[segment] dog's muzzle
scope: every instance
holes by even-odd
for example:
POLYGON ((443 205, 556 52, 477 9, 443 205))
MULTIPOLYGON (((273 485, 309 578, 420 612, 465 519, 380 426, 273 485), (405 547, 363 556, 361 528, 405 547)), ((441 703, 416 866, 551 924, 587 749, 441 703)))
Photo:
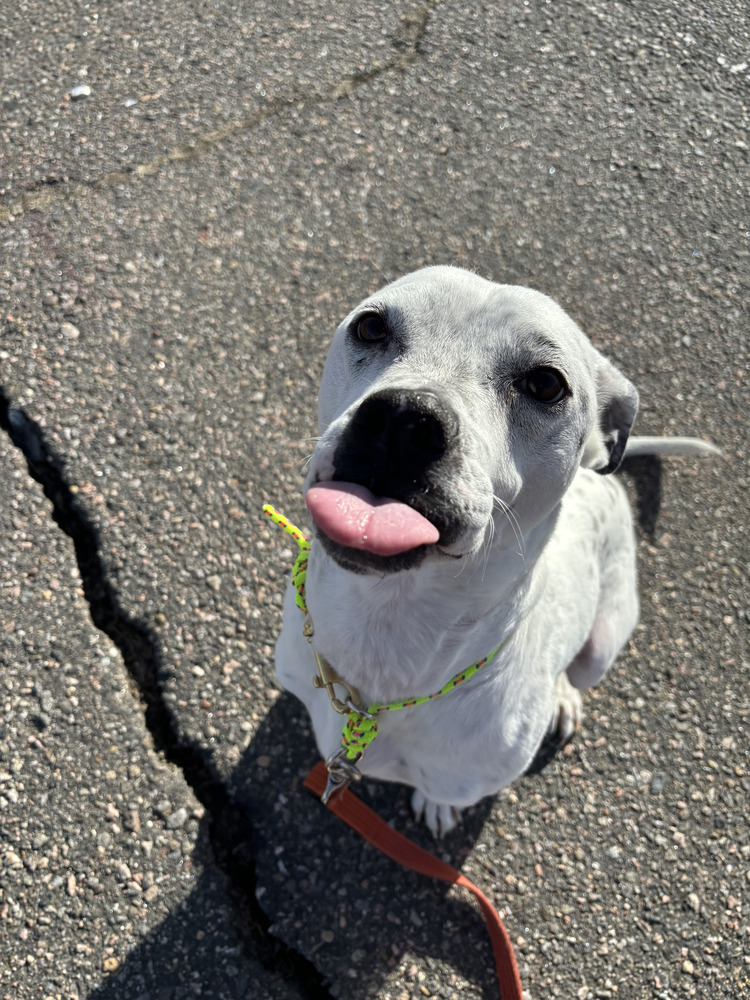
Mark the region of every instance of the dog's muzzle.
POLYGON ((313 483, 306 497, 324 547, 340 565, 356 572, 395 572, 417 566, 431 549, 452 543, 461 533, 461 524, 446 484, 453 480, 458 450, 459 424, 457 415, 439 390, 427 388, 390 388, 376 391, 362 401, 341 433, 333 455, 333 473, 328 483, 313 483), (406 515, 404 507, 409 508, 420 517, 406 515), (394 505, 401 508, 393 522, 394 505), (335 487, 338 482, 342 487, 338 497, 335 487))

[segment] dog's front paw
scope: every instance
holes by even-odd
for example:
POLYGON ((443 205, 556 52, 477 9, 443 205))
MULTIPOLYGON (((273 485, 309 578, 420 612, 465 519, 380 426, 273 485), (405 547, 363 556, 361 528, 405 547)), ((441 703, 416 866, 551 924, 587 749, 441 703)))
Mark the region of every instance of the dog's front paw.
POLYGON ((549 735, 556 737, 563 744, 568 742, 579 727, 583 716, 581 694, 569 681, 566 673, 562 673, 557 677, 555 693, 556 704, 548 731, 549 735))
POLYGON ((419 790, 415 790, 412 796, 411 804, 416 820, 424 820, 434 837, 439 838, 445 835, 455 827, 460 819, 460 810, 453 806, 435 803, 424 796, 419 790))

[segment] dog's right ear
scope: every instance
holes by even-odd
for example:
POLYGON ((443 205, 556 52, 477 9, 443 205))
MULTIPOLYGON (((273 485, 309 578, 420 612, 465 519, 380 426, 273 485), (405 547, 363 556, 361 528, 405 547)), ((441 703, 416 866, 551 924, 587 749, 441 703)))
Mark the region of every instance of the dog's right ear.
POLYGON ((614 472, 620 464, 638 407, 638 391, 608 360, 603 359, 596 378, 597 421, 585 443, 581 463, 584 467, 593 469, 602 475, 614 472))

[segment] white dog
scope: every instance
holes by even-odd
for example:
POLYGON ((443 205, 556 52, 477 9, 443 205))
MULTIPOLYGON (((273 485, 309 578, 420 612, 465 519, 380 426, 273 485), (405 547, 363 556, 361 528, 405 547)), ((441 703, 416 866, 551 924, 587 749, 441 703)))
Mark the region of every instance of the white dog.
MULTIPOLYGON (((306 501, 316 529, 309 556, 305 595, 314 633, 306 639, 290 585, 277 650, 278 680, 308 706, 321 755, 332 759, 334 784, 359 773, 414 786, 413 807, 437 836, 453 828, 461 809, 510 783, 527 769, 550 729, 568 739, 581 719, 580 691, 600 681, 632 631, 638 616, 634 543, 630 511, 622 488, 611 475, 624 455, 638 400, 636 389, 591 343, 562 309, 542 293, 519 287, 498 285, 456 268, 430 267, 402 278, 360 303, 336 331, 325 366, 319 398, 320 434, 305 485, 306 501), (343 719, 315 675, 317 653, 331 690, 360 723, 376 705, 377 738, 349 759, 341 752, 343 719), (399 703, 434 694, 447 685, 447 693, 408 708, 399 703), (451 680, 486 659, 463 683, 451 680)), ((700 440, 633 439, 627 453, 717 451, 700 440)))

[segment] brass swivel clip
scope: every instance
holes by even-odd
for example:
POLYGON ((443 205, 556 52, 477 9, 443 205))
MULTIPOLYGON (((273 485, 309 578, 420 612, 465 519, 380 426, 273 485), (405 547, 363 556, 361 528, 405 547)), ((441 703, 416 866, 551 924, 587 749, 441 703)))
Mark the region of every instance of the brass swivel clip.
MULTIPOLYGON (((358 692, 343 681, 325 658, 312 649, 318 670, 318 675, 313 677, 314 688, 325 690, 333 710, 342 715, 354 714, 371 720, 376 717, 358 704, 359 698, 358 692), (345 691, 343 699, 336 695, 335 684, 345 691)), ((353 758, 348 758, 343 747, 333 753, 326 761, 328 779, 321 801, 326 805, 334 793, 345 788, 351 780, 360 780, 362 776, 357 766, 362 756, 362 751, 353 758)), ((306 618, 303 632, 310 643, 314 632, 312 620, 308 613, 306 618)))
POLYGON ((344 715, 355 713, 371 720, 375 717, 356 703, 357 692, 342 680, 326 660, 326 659, 313 650, 318 670, 318 676, 313 676, 313 685, 318 689, 324 689, 328 695, 332 708, 338 713, 344 715), (335 690, 335 684, 344 689, 345 695, 343 699, 337 697, 335 690))

